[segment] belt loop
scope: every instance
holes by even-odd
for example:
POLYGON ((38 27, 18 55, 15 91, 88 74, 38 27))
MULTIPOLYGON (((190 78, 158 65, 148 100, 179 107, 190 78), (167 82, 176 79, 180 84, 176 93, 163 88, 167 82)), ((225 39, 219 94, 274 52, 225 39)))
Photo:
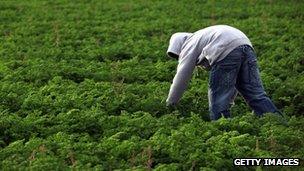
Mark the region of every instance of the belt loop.
POLYGON ((245 54, 246 52, 246 45, 242 45, 242 50, 245 54))
POLYGON ((248 45, 243 45, 243 51, 245 54, 248 50, 248 45))

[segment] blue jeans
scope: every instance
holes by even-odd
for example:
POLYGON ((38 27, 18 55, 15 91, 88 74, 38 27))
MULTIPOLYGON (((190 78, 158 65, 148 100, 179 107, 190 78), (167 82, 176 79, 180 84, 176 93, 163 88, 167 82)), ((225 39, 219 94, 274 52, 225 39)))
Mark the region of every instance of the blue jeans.
POLYGON ((265 113, 269 112, 276 113, 280 113, 268 96, 265 93, 259 73, 257 62, 256 54, 250 46, 246 45, 243 45, 236 48, 231 52, 222 60, 214 64, 211 69, 209 77, 209 89, 208 91, 210 116, 211 120, 216 120, 223 116, 227 118, 231 116, 229 110, 230 107, 238 91, 242 96, 243 96, 247 103, 252 109, 256 115, 261 116, 265 113))

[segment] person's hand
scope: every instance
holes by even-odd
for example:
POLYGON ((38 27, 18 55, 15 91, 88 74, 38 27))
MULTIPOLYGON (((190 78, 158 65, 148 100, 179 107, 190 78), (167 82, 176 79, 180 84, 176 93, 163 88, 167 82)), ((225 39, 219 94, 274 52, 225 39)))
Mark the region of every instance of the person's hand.
POLYGON ((166 107, 167 107, 169 113, 171 113, 176 110, 177 110, 177 108, 176 104, 174 104, 166 103, 166 107))

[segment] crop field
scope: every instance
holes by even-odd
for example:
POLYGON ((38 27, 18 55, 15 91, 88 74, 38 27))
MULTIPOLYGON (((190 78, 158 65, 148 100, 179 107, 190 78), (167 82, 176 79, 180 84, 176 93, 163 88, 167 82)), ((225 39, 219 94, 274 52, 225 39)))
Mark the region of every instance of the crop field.
POLYGON ((30 0, 0 1, 0 170, 162 170, 300 170, 304 168, 304 0, 222 0, 167 0, 77 0, 73 1, 63 0, 46 1, 30 0), (283 124, 282 118, 269 114, 259 118, 254 115, 241 96, 238 96, 232 109, 233 119, 222 119, 211 122, 209 118, 207 90, 208 86, 208 72, 200 69, 195 70, 189 86, 176 110, 168 110, 165 103, 171 83, 176 71, 177 62, 167 57, 166 52, 171 34, 178 32, 194 32, 205 27, 217 24, 225 24, 238 28, 250 38, 258 57, 258 62, 265 91, 285 116, 288 125, 283 124), (269 166, 233 167, 233 158, 254 158, 301 158, 300 166, 269 166))

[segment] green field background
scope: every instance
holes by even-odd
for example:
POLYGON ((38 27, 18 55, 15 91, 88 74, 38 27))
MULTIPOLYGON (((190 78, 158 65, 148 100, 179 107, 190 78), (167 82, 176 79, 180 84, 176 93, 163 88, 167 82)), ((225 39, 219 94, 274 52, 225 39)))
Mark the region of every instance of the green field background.
POLYGON ((0 1, 0 166, 1 170, 169 170, 303 170, 304 148, 304 11, 304 0, 225 0, 221 1, 213 0, 107 0, 59 0, 55 1, 21 0, 19 1, 0 1), (212 123, 209 119, 207 91, 208 85, 208 72, 203 70, 195 70, 187 91, 184 95, 177 110, 168 110, 164 105, 176 68, 177 62, 168 58, 166 52, 170 36, 176 32, 193 32, 214 24, 226 24, 240 29, 249 37, 257 54, 262 80, 266 91, 276 105, 284 113, 288 126, 282 119, 270 114, 258 119, 247 106, 242 97, 238 96, 232 109, 233 120, 221 119, 212 123), (285 157, 302 159, 300 167, 233 167, 233 157, 285 157))

